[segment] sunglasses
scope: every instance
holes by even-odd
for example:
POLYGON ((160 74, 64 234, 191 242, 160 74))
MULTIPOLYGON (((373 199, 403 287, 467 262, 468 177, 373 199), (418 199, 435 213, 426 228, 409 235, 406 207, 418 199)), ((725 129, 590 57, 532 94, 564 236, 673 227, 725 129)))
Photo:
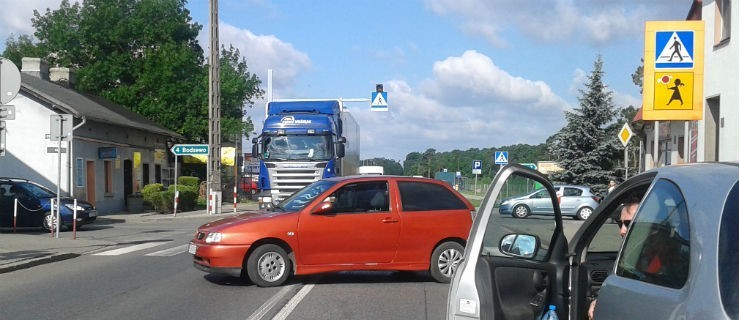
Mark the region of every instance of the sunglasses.
POLYGON ((626 226, 628 228, 631 222, 631 220, 625 220, 621 221, 617 221, 617 224, 619 228, 626 226))

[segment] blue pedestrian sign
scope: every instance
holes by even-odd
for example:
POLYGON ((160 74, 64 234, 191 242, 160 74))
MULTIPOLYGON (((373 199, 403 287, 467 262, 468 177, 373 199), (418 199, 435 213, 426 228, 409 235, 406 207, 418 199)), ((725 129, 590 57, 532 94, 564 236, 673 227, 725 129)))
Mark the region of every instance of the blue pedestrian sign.
POLYGON ((209 155, 209 145, 205 144, 176 144, 171 148, 171 152, 176 156, 191 155, 209 155))
POLYGON ((472 167, 472 173, 475 174, 481 174, 482 164, 481 160, 473 160, 472 167))
POLYGON ((375 91, 377 92, 372 92, 371 111, 388 111, 387 92, 379 92, 375 91))
POLYGON ((655 38, 656 47, 655 68, 659 69, 666 68, 692 69, 694 65, 693 57, 694 55, 694 31, 656 31, 655 38))
POLYGON ((508 164, 508 152, 506 151, 496 151, 495 154, 494 161, 495 159, 495 164, 501 165, 505 165, 508 164))

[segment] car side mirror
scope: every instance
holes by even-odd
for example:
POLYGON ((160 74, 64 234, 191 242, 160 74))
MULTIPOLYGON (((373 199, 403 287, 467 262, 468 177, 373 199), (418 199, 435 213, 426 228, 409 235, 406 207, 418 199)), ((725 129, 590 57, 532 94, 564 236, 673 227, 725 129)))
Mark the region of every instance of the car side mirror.
POLYGON ((535 257, 540 246, 540 242, 538 237, 534 235, 516 234, 509 234, 502 238, 499 246, 502 253, 511 256, 529 259, 535 257))
POLYGON ((334 204, 335 200, 335 197, 328 197, 319 203, 317 207, 313 209, 312 214, 317 215, 334 215, 335 213, 335 208, 334 204))

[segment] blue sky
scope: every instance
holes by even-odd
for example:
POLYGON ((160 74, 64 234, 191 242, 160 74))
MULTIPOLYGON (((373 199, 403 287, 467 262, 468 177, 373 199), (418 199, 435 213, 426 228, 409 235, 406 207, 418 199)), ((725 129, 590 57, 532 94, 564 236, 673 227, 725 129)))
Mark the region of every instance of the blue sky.
MULTIPOLYGON (((273 98, 369 98, 377 83, 383 83, 388 94, 389 112, 370 112, 368 103, 351 103, 349 108, 361 127, 361 158, 383 157, 402 161, 408 153, 433 148, 440 152, 495 147, 520 143, 539 144, 565 126, 564 111, 577 106, 579 93, 598 53, 603 56, 606 83, 613 92, 616 106, 640 105, 641 95, 630 79, 643 54, 644 22, 650 20, 685 20, 692 0, 621 1, 613 0, 479 0, 328 1, 219 0, 220 44, 238 47, 246 59, 250 70, 261 78, 266 90, 268 69, 273 69, 273 98)), ((31 34, 32 10, 58 9, 59 0, 0 0, 5 12, 0 25, 0 37, 5 40, 9 34, 31 34)), ((187 5, 193 20, 203 25, 199 43, 208 51, 208 0, 192 0, 187 5)), ((264 101, 259 101, 249 112, 259 131, 264 112, 264 101)))

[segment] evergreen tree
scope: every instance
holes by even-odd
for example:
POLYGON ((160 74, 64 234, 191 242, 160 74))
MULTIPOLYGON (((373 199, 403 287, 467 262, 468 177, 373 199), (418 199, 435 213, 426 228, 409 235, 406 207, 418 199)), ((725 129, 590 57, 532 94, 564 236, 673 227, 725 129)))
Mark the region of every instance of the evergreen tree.
POLYGON ((614 163, 618 156, 621 146, 613 126, 618 110, 614 105, 612 99, 612 93, 603 81, 604 74, 602 57, 598 56, 594 64, 594 70, 588 76, 588 81, 585 85, 585 89, 580 89, 579 106, 571 111, 565 111, 566 126, 557 133, 549 146, 550 152, 562 167, 563 171, 553 175, 553 180, 568 183, 589 185, 598 187, 604 185, 615 176, 614 163))

